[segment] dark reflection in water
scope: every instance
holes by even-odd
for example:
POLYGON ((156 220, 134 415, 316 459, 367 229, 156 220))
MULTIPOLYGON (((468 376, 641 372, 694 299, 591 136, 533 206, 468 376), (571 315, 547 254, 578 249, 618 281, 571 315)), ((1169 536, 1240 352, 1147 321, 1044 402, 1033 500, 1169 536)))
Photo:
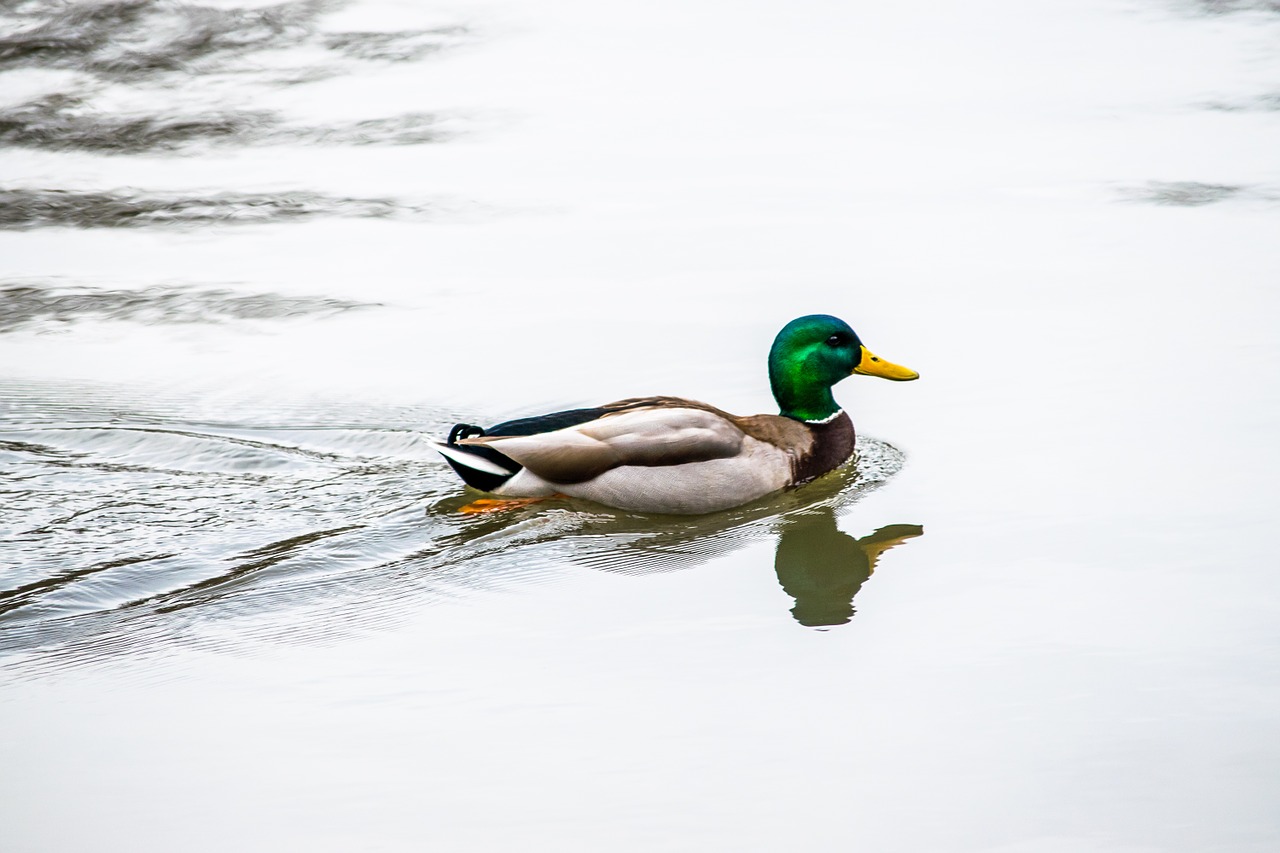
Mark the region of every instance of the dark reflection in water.
POLYGON ((1195 207, 1211 204, 1239 196, 1245 191, 1247 187, 1236 185, 1214 184, 1189 181, 1167 182, 1152 181, 1144 186, 1125 190, 1125 194, 1133 199, 1162 205, 1195 207))
POLYGON ((373 304, 318 297, 290 297, 268 293, 247 294, 219 288, 196 288, 158 285, 135 290, 96 289, 62 284, 55 281, 26 281, 5 283, 0 280, 0 333, 52 323, 59 326, 83 320, 133 321, 154 324, 193 323, 216 323, 233 320, 282 318, 300 316, 325 316, 360 308, 376 307, 373 304))
POLYGON ((278 113, 265 111, 216 110, 193 114, 105 114, 83 108, 83 100, 58 93, 0 110, 0 145, 51 150, 81 150, 112 154, 128 154, 179 150, 194 142, 246 145, 302 143, 336 145, 386 144, 403 145, 441 142, 455 137, 456 131, 446 130, 441 116, 428 113, 409 113, 393 117, 317 126, 290 124, 278 113))
POLYGON ((82 112, 82 99, 59 94, 41 98, 0 110, 0 144, 50 150, 75 149, 124 153, 173 148, 194 139, 215 140, 242 136, 271 118, 270 114, 247 112, 185 116, 112 116, 82 112))
MULTIPOLYGON (((467 36, 466 29, 454 26, 411 31, 328 33, 319 32, 318 21, 326 13, 346 4, 332 0, 304 0, 254 8, 221 8, 169 0, 85 0, 40 3, 7 3, 0 7, 0 21, 8 33, 0 38, 0 68, 26 66, 76 69, 111 80, 132 80, 165 72, 193 74, 217 70, 252 53, 303 47, 320 48, 344 56, 365 60, 400 61, 415 60, 457 44, 467 36)), ((336 72, 328 62, 325 67, 312 67, 308 76, 327 76, 336 72)))
POLYGON ((0 38, 0 67, 73 68, 86 76, 71 89, 0 109, 0 144, 54 150, 75 149, 122 154, 172 150, 193 142, 222 143, 418 144, 451 138, 436 114, 416 113, 320 126, 291 124, 274 111, 221 108, 212 102, 193 112, 191 98, 199 99, 201 88, 192 88, 192 78, 207 80, 231 76, 237 85, 287 85, 356 71, 372 62, 411 62, 469 41, 470 34, 459 26, 408 31, 325 33, 318 30, 321 16, 345 4, 333 2, 299 2, 254 9, 215 8, 157 0, 124 0, 120 2, 70 2, 19 4, 0 9, 0 21, 11 33, 0 38), (149 106, 126 112, 94 110, 93 98, 107 86, 124 84, 145 94, 149 106), (273 61, 255 66, 248 55, 271 50, 273 61), (279 62, 295 50, 302 65, 279 62), (313 62, 316 49, 329 55, 322 64, 313 62))
MULTIPOLYGON (((206 6, 169 0, 63 0, 59 2, 0 3, 0 71, 18 68, 75 70, 60 89, 0 107, 0 146, 123 155, 190 150, 191 145, 410 145, 441 142, 455 137, 461 120, 423 112, 323 123, 290 121, 280 113, 254 107, 261 91, 368 70, 372 63, 409 63, 471 41, 471 33, 459 26, 380 32, 325 32, 322 18, 347 4, 334 0, 309 0, 243 8, 206 6)), ((426 214, 427 204, 379 198, 341 197, 306 191, 260 193, 191 191, 178 193, 128 189, 71 190, 42 184, 0 188, 0 229, 131 227, 298 221, 322 215, 380 218, 426 214)))
POLYGON ((63 226, 83 228, 185 227, 215 224, 247 224, 297 220, 323 215, 369 218, 420 216, 428 212, 428 206, 402 204, 391 199, 341 197, 311 192, 272 193, 220 193, 205 195, 185 195, 128 190, 87 192, 33 188, 29 189, 0 189, 0 230, 24 230, 45 226, 63 226))
POLYGON ((799 623, 810 627, 831 626, 847 623, 854 615, 853 598, 875 569, 879 557, 884 551, 911 538, 923 535, 922 526, 905 524, 889 525, 861 538, 855 538, 838 530, 834 512, 829 506, 796 514, 783 520, 775 558, 775 568, 780 586, 797 602, 791 613, 799 623))
POLYGON ((323 36, 323 44, 328 48, 362 60, 393 61, 415 61, 463 43, 471 35, 467 28, 459 26, 447 26, 422 30, 391 32, 356 32, 334 33, 323 36))
POLYGON ((1273 92, 1265 95, 1232 99, 1220 99, 1206 102, 1204 106, 1209 109, 1227 112, 1256 111, 1280 111, 1280 92, 1273 92))
MULTIPOLYGON (((601 509, 591 512, 577 506, 577 522, 571 533, 583 547, 567 557, 574 562, 611 572, 636 575, 690 568, 752 542, 777 538, 775 568, 779 585, 797 602, 791 613, 798 623, 811 627, 827 627, 847 623, 853 615, 852 599, 874 570, 881 554, 906 540, 923 535, 923 526, 912 524, 888 525, 858 539, 838 530, 837 510, 854 502, 884 482, 901 467, 902 455, 888 444, 860 439, 859 463, 797 490, 729 511, 698 517, 645 516, 601 509)), ((542 513, 569 511, 571 504, 546 501, 520 510, 473 517, 470 526, 459 534, 461 542, 486 540, 542 513)), ((430 514, 452 514, 474 495, 449 496, 429 509, 430 514)))
POLYGON ((1191 0, 1192 7, 1202 14, 1213 15, 1223 15, 1240 12, 1256 11, 1280 13, 1280 0, 1191 0))
POLYGON ((222 9, 153 0, 110 0, 102 2, 15 3, 6 10, 7 24, 20 30, 0 38, 0 63, 11 66, 22 65, 83 69, 106 77, 125 78, 158 70, 180 70, 188 63, 215 56, 238 55, 306 35, 322 3, 290 3, 258 10, 222 9))

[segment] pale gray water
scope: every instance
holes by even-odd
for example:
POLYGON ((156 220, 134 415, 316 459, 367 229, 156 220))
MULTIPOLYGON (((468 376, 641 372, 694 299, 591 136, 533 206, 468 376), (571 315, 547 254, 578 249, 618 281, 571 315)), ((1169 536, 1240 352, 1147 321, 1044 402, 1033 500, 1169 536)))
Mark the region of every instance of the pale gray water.
POLYGON ((1280 12, 1273 3, 1113 2, 858 4, 494 2, 4 4, 0 50, 0 503, 0 845, 6 850, 787 850, 803 847, 1008 853, 1274 851, 1280 839, 1280 583, 1271 546, 1280 471, 1280 346, 1276 345, 1280 12), (469 496, 426 444, 449 427, 647 393, 683 393, 741 412, 770 410, 763 356, 782 323, 815 310, 846 317, 875 352, 922 372, 907 386, 854 377, 836 389, 860 430, 859 464, 797 492, 704 519, 661 519, 559 502, 497 516, 459 515, 469 496))

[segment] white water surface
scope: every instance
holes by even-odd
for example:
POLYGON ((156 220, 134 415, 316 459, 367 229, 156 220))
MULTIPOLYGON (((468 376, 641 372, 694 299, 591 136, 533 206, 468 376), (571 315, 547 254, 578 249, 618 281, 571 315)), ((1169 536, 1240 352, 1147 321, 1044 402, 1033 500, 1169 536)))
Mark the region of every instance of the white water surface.
POLYGON ((1280 580, 1271 543, 1280 496, 1280 295, 1280 15, 1272 4, 1126 0, 886 4, 529 0, 442 4, 359 0, 317 15, 311 39, 231 58, 214 70, 106 81, 81 68, 19 67, 0 70, 0 100, 76 92, 98 113, 272 111, 292 126, 330 128, 410 113, 437 115, 442 139, 418 144, 349 144, 290 138, 126 152, 6 147, 2 188, 190 195, 305 193, 399 203, 396 216, 318 215, 296 221, 118 228, 47 225, 0 230, 0 285, 98 297, 0 329, 1 580, 12 609, 0 614, 0 847, 22 851, 127 850, 774 851, 808 846, 908 853, 1271 853, 1280 841, 1280 580), (425 443, 458 419, 480 423, 653 392, 693 396, 741 413, 773 410, 763 363, 772 336, 790 318, 815 311, 843 316, 876 353, 921 371, 915 384, 854 377, 835 389, 865 439, 863 469, 741 513, 677 524, 564 505, 475 521, 454 512, 469 497, 425 443), (801 625, 782 563, 785 542, 835 549, 893 524, 924 530, 880 557, 846 624, 801 625), (439 48, 413 59, 339 57, 324 33, 412 32, 439 48), (161 293, 179 296, 128 310, 101 293, 161 293))

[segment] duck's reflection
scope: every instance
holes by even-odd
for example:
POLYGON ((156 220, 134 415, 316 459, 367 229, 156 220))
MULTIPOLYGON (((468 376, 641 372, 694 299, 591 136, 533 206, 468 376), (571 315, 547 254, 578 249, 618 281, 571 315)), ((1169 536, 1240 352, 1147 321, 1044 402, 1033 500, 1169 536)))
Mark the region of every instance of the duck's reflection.
POLYGON ((859 464, 846 466, 808 485, 733 510, 702 516, 650 516, 620 512, 570 500, 548 500, 531 506, 487 514, 461 514, 457 510, 476 496, 454 492, 428 507, 427 514, 444 525, 428 557, 448 562, 452 553, 464 559, 479 557, 488 565, 511 557, 524 566, 567 561, 612 573, 642 575, 690 569, 762 540, 776 542, 774 567, 781 587, 795 602, 790 614, 802 625, 820 628, 848 623, 854 612, 853 598, 872 573, 881 554, 899 543, 924 534, 921 525, 896 523, 858 538, 839 531, 836 519, 843 514, 850 524, 849 509, 900 469, 903 455, 893 447, 875 439, 859 438, 859 464))
POLYGON ((899 524, 883 527, 864 537, 855 538, 837 529, 834 511, 829 507, 819 507, 784 518, 780 529, 775 558, 777 578, 784 591, 796 601, 791 613, 798 623, 812 627, 834 626, 849 622, 854 613, 853 598, 875 569, 879 556, 885 551, 909 539, 924 534, 920 525, 899 524))
POLYGON ((563 549, 564 559, 612 573, 642 575, 689 569, 763 538, 776 538, 774 566, 780 586, 795 602, 790 614, 803 626, 826 627, 848 623, 854 613, 853 598, 874 571, 881 554, 906 540, 924 535, 922 525, 890 524, 858 539, 838 529, 836 507, 822 503, 769 515, 767 505, 737 514, 680 519, 587 512, 573 505, 537 507, 481 516, 459 516, 456 509, 465 498, 455 498, 438 504, 433 510, 461 524, 460 530, 440 540, 444 546, 459 546, 472 553, 481 544, 500 554, 516 546, 563 549))

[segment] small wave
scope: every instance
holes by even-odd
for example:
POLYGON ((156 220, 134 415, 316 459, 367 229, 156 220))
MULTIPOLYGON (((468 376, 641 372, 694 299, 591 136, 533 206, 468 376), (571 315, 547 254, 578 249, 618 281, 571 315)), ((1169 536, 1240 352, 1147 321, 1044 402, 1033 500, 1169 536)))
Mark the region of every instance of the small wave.
POLYGON ((48 150, 78 150, 109 154, 129 154, 183 150, 195 143, 249 145, 308 143, 326 145, 406 145, 443 142, 457 137, 456 123, 431 113, 409 113, 393 117, 315 126, 289 124, 277 112, 223 110, 198 114, 140 115, 119 115, 85 110, 83 99, 57 93, 0 110, 0 145, 48 150))
POLYGON ((378 432, 368 428, 328 443, 363 448, 360 454, 329 452, 313 430, 224 429, 143 422, 132 424, 15 424, 0 429, 0 472, 7 482, 5 523, 0 526, 0 550, 6 554, 6 591, 0 593, 5 625, 42 623, 51 618, 105 613, 150 603, 171 604, 174 597, 266 568, 323 537, 316 530, 340 533, 357 529, 418 498, 420 474, 439 467, 402 452, 409 444, 401 433, 389 442, 366 441, 378 432), (304 433, 312 446, 288 439, 304 433))
POLYGON ((325 34, 321 42, 329 49, 360 60, 401 62, 406 61, 416 61, 467 42, 472 34, 465 26, 447 26, 418 30, 391 32, 348 32, 325 34))
POLYGON ((1231 99, 1224 99, 1209 101, 1202 104, 1206 109, 1227 112, 1249 112, 1253 111, 1268 112, 1280 111, 1280 92, 1273 92, 1261 95, 1231 99))
POLYGON ((278 445, 269 442, 154 427, 76 427, 44 429, 27 433, 17 431, 8 433, 7 438, 35 449, 35 453, 67 460, 62 464, 83 467, 110 467, 117 470, 129 469, 157 472, 264 472, 304 466, 323 455, 312 451, 278 445))
POLYGON ((1130 199, 1162 205, 1190 207, 1203 206, 1238 197, 1247 189, 1242 185, 1214 184, 1191 181, 1161 182, 1152 181, 1141 187, 1130 188, 1123 191, 1130 199))
POLYGON ((406 205, 390 199, 341 197, 311 192, 273 193, 214 193, 206 195, 182 195, 129 190, 90 192, 32 188, 28 189, 0 189, 0 230, 23 230, 51 226, 90 228, 182 227, 212 224, 257 224, 300 220, 322 216, 373 218, 423 216, 430 209, 424 205, 406 205))
POLYGON ((19 4, 7 10, 7 24, 17 31, 0 39, 0 67, 70 68, 111 80, 130 80, 166 72, 189 73, 210 68, 244 54, 304 40, 313 32, 315 20, 326 4, 318 2, 287 3, 262 9, 216 8, 156 0, 116 0, 112 2, 67 2, 19 4))
POLYGON ((62 94, 55 94, 0 110, 0 145, 55 150, 80 150, 117 153, 132 153, 176 148, 195 140, 211 141, 247 138, 261 126, 273 121, 272 114, 260 112, 233 112, 206 114, 198 116, 116 116, 81 112, 82 100, 62 94))
POLYGON ((1191 8, 1198 13, 1205 15, 1218 16, 1244 12, 1267 12, 1280 14, 1280 0, 1189 0, 1191 8))
POLYGON ((0 108, 0 145, 117 154, 187 150, 192 144, 251 145, 303 143, 329 145, 437 143, 458 134, 457 120, 420 112, 319 125, 291 122, 276 111, 227 108, 222 102, 226 90, 287 86, 356 73, 374 63, 415 62, 470 42, 474 36, 466 27, 452 26, 381 32, 335 32, 323 30, 323 16, 344 4, 312 0, 255 8, 218 8, 164 0, 132 0, 1 4, 0 70, 29 69, 31 74, 75 72, 59 91, 0 108))
POLYGON ((4 283, 0 280, 0 333, 50 323, 66 324, 86 320, 130 321, 153 324, 214 323, 236 320, 278 319, 301 316, 327 316, 361 308, 377 307, 373 304, 327 298, 288 297, 269 293, 245 294, 219 288, 198 289, 189 287, 156 285, 138 290, 113 290, 64 285, 56 282, 28 281, 4 283))
POLYGON ((331 76, 338 72, 332 60, 343 57, 361 61, 416 61, 471 41, 472 33, 460 25, 411 30, 378 32, 322 32, 320 18, 342 4, 317 0, 277 4, 263 8, 220 8, 163 0, 132 0, 63 2, 6 4, 0 15, 10 34, 0 37, 0 66, 73 69, 111 80, 133 81, 166 73, 188 75, 214 72, 253 53, 317 50, 330 54, 322 66, 306 64, 314 76, 331 76))

